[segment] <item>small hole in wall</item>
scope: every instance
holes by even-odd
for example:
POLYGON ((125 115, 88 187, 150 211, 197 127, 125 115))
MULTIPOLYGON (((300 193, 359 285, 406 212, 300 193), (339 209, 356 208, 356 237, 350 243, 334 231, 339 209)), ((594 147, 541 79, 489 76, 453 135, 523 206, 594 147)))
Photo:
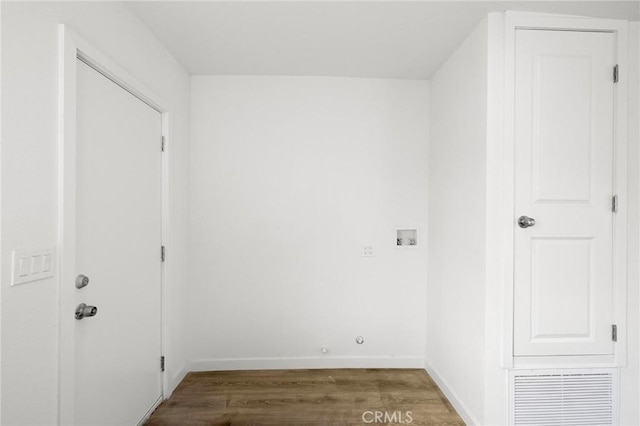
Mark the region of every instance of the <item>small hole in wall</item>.
POLYGON ((397 246, 417 246, 417 229, 398 229, 396 232, 396 240, 397 246))

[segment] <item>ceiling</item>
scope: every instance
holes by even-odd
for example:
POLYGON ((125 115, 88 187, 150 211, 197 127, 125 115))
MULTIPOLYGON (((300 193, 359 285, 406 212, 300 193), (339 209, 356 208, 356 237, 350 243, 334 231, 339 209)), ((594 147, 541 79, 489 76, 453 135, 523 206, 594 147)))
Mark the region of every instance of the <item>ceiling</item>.
POLYGON ((471 1, 256 1, 143 1, 125 3, 192 75, 311 75, 411 79, 428 79, 483 18, 491 11, 517 10, 636 20, 640 19, 640 1, 521 1, 499 2, 471 1))

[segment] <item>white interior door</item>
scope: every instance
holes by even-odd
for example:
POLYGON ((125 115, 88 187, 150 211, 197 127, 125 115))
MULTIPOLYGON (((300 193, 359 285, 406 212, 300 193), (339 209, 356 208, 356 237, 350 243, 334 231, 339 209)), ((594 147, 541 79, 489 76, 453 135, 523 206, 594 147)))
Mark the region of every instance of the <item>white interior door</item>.
POLYGON ((135 425, 161 397, 161 258, 161 114, 90 67, 78 60, 77 80, 77 273, 89 277, 89 286, 76 290, 77 302, 96 306, 98 310, 95 316, 76 321, 75 406, 75 423, 79 425, 135 425))
POLYGON ((614 102, 613 70, 615 63, 615 40, 613 34, 594 32, 518 30, 516 34, 515 105, 515 215, 533 218, 536 224, 523 229, 515 222, 514 356, 613 354, 612 331, 613 214, 612 209, 613 184, 614 102))

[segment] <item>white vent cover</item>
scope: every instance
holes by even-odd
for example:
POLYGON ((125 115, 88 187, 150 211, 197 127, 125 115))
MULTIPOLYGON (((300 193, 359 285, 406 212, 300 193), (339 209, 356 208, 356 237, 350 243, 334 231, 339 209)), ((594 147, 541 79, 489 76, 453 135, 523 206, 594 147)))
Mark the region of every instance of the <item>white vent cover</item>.
POLYGON ((518 425, 613 425, 617 423, 617 369, 564 369, 562 370, 514 370, 510 371, 511 424, 518 425))

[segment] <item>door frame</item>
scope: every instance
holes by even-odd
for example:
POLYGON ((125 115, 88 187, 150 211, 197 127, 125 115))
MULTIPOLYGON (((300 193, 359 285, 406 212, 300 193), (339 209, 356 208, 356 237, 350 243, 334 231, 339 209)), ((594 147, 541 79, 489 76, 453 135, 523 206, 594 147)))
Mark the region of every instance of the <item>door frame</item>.
MULTIPOLYGON (((58 424, 74 424, 75 408, 75 321, 74 315, 76 299, 75 277, 76 231, 76 117, 77 61, 81 60, 109 79, 147 104, 161 114, 162 132, 166 144, 161 161, 161 244, 166 247, 171 239, 171 231, 169 211, 169 183, 168 168, 171 143, 170 136, 171 115, 168 108, 168 103, 130 74, 63 24, 59 24, 58 33, 58 216, 58 265, 59 269, 58 290, 59 323, 58 330, 58 424)), ((164 261, 161 266, 161 355, 166 353, 166 328, 167 311, 165 299, 169 262, 164 261)), ((161 376, 161 395, 155 406, 161 402, 168 393, 167 370, 160 372, 161 376)), ((158 256, 160 259, 160 247, 158 247, 158 256)), ((158 140, 158 149, 162 148, 158 140)))
POLYGON ((502 96, 497 96, 490 105, 490 114, 496 117, 495 123, 503 123, 489 128, 488 141, 497 145, 491 150, 495 156, 491 163, 501 165, 498 173, 492 177, 500 189, 495 195, 501 213, 490 216, 488 225, 489 235, 495 230, 499 248, 498 253, 494 258, 492 276, 497 278, 502 291, 502 319, 501 364, 502 368, 568 367, 616 367, 625 365, 627 356, 626 298, 627 286, 626 268, 627 258, 627 133, 628 25, 626 21, 617 20, 517 12, 505 12, 504 19, 502 77, 499 72, 490 77, 490 85, 497 87, 502 96), (613 222, 613 318, 618 328, 618 340, 614 347, 614 355, 590 356, 537 357, 513 357, 514 285, 514 252, 515 230, 514 181, 515 177, 514 132, 515 36, 518 29, 602 32, 613 33, 616 38, 616 54, 621 78, 614 86, 614 194, 618 195, 618 209, 613 222))

